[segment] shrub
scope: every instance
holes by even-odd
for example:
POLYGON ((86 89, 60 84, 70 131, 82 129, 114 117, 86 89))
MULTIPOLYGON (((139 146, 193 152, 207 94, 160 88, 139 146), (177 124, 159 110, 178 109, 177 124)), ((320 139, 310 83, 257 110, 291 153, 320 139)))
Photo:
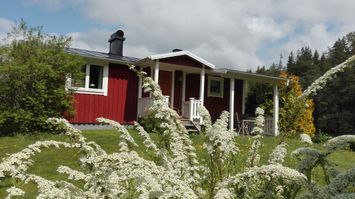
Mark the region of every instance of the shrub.
POLYGON ((314 124, 312 115, 314 110, 314 104, 312 99, 299 99, 302 94, 302 88, 299 82, 299 77, 293 75, 289 75, 285 72, 281 72, 280 77, 286 78, 290 78, 290 84, 288 87, 285 83, 281 83, 280 90, 280 102, 281 106, 280 111, 280 120, 279 124, 281 132, 285 133, 288 135, 295 136, 299 134, 305 133, 313 137, 316 130, 314 124))
POLYGON ((55 36, 43 34, 40 27, 28 27, 25 22, 21 21, 9 34, 7 39, 8 43, 0 45, 0 112, 0 135, 11 134, 18 132, 30 132, 32 133, 44 131, 47 126, 46 121, 48 117, 61 117, 65 114, 69 115, 73 114, 72 103, 72 94, 65 89, 66 78, 69 73, 75 78, 81 75, 79 66, 83 64, 82 59, 64 52, 65 48, 69 47, 70 39, 62 36, 55 36))

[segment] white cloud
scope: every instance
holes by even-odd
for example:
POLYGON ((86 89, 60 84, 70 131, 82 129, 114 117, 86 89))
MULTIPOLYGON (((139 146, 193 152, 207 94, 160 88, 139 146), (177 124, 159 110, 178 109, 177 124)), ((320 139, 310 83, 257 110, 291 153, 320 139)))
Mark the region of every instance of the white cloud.
POLYGON ((6 42, 4 39, 6 38, 7 34, 11 29, 14 23, 15 22, 13 22, 9 20, 4 18, 0 18, 0 43, 5 43, 3 42, 7 43, 6 42))
POLYGON ((13 24, 13 22, 9 20, 4 18, 0 18, 0 30, 1 32, 5 31, 9 31, 11 28, 13 24))
POLYGON ((108 51, 108 40, 109 36, 111 33, 109 30, 93 29, 86 32, 76 32, 68 33, 68 34, 72 39, 72 44, 71 46, 75 48, 88 49, 92 50, 105 52, 108 51))
POLYGON ((80 6, 81 3, 85 3, 85 0, 23 0, 23 4, 26 5, 30 6, 33 5, 38 5, 43 7, 50 11, 59 11, 69 6, 80 6))
MULTIPOLYGON (((49 9, 65 9, 65 6, 74 7, 87 19, 104 25, 121 27, 125 32, 126 37, 124 54, 130 56, 144 57, 150 54, 167 52, 175 48, 187 49, 195 53, 218 66, 225 67, 234 67, 241 70, 248 68, 253 70, 259 65, 268 65, 273 62, 278 62, 279 54, 283 53, 285 58, 291 50, 295 50, 306 45, 323 51, 338 38, 351 31, 355 31, 355 13, 353 9, 355 5, 355 0, 325 0, 321 1, 311 0, 265 0, 261 1, 253 0, 248 1, 238 0, 231 1, 227 0, 182 0, 178 1, 152 0, 148 1, 144 0, 70 0, 32 0, 32 1, 49 9)), ((71 33, 74 39, 74 46, 89 49, 107 51, 108 47, 107 39, 114 30, 104 30, 95 29, 80 33, 71 33)))

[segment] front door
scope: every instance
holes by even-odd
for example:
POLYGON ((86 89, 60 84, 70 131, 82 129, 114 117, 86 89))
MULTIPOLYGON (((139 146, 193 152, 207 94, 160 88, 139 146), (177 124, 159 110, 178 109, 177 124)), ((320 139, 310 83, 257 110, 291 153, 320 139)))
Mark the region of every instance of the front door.
MULTIPOLYGON (((172 81, 172 72, 170 71, 164 71, 160 70, 159 73, 159 84, 162 91, 163 95, 171 96, 172 81)), ((172 97, 169 97, 169 102, 170 100, 170 98, 172 97)))

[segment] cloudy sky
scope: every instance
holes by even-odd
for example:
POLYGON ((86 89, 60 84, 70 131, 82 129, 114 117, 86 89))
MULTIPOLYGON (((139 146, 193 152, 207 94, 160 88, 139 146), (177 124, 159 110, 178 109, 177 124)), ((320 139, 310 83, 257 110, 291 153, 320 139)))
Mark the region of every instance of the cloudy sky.
POLYGON ((291 51, 306 46, 323 51, 333 44, 336 39, 350 32, 355 30, 355 0, 196 0, 11 0, 0 2, 0 37, 4 37, 14 23, 22 18, 31 25, 42 25, 45 32, 71 36, 73 40, 72 47, 108 52, 108 36, 118 29, 124 30, 126 39, 124 46, 124 55, 142 58, 153 54, 169 52, 175 48, 186 49, 209 61, 219 67, 227 67, 241 70, 254 69, 259 66, 278 63, 280 54, 284 56, 284 62, 291 51))

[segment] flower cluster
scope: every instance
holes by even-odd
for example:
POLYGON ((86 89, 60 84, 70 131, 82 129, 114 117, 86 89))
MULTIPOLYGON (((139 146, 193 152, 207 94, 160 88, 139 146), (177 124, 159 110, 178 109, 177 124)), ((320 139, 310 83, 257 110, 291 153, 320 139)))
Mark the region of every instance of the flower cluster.
POLYGON ((13 187, 8 188, 6 191, 8 193, 8 197, 7 195, 6 199, 9 199, 15 196, 15 197, 18 196, 24 196, 25 192, 22 190, 18 188, 13 186, 13 187))
POLYGON ((270 155, 268 162, 270 164, 282 164, 284 161, 284 159, 287 153, 286 146, 288 145, 284 142, 283 142, 277 146, 270 155))
POLYGON ((300 148, 291 153, 299 160, 298 169, 299 171, 307 176, 308 182, 307 187, 309 191, 304 194, 304 198, 314 198, 319 199, 323 198, 327 199, 334 198, 352 198, 354 195, 354 193, 348 192, 354 185, 355 173, 355 168, 350 169, 343 172, 340 171, 326 158, 337 149, 344 149, 348 147, 350 143, 355 143, 355 135, 344 135, 342 136, 336 137, 330 140, 325 143, 325 151, 309 148, 300 148), (324 186, 320 186, 312 182, 312 173, 313 169, 318 166, 322 168, 325 175, 325 182, 328 183, 324 186))
POLYGON ((262 108, 258 107, 255 113, 257 117, 255 119, 255 124, 253 129, 251 133, 253 135, 253 142, 248 154, 248 157, 246 163, 246 167, 249 168, 256 166, 259 164, 260 158, 259 151, 262 145, 261 141, 259 140, 263 137, 261 136, 264 131, 264 121, 265 123, 264 115, 264 111, 262 108))
POLYGON ((233 131, 229 131, 228 129, 229 113, 225 111, 224 111, 212 126, 208 125, 210 121, 204 121, 205 126, 206 124, 206 129, 205 134, 207 139, 205 143, 204 142, 204 147, 211 156, 219 156, 215 158, 221 159, 222 163, 226 160, 232 155, 234 155, 237 153, 238 149, 235 144, 235 140, 234 139, 236 135, 233 131))
POLYGON ((329 151, 333 151, 337 149, 344 149, 348 147, 352 142, 354 145, 355 141, 355 135, 343 135, 331 139, 326 142, 325 146, 329 151))
POLYGON ((253 135, 259 135, 263 134, 264 130, 264 125, 265 121, 264 116, 264 110, 262 108, 258 107, 256 110, 255 115, 256 113, 255 124, 255 125, 251 133, 253 135))
POLYGON ((300 133, 300 138, 301 142, 308 144, 313 144, 311 137, 307 134, 303 133, 301 135, 300 133))
POLYGON ((297 171, 281 165, 277 164, 273 165, 267 165, 256 167, 251 168, 245 172, 240 173, 234 176, 228 178, 218 185, 218 191, 216 195, 222 198, 227 195, 232 196, 228 198, 275 198, 278 196, 282 195, 286 198, 290 197, 294 194, 297 193, 301 186, 305 184, 307 178, 302 174, 297 171))

